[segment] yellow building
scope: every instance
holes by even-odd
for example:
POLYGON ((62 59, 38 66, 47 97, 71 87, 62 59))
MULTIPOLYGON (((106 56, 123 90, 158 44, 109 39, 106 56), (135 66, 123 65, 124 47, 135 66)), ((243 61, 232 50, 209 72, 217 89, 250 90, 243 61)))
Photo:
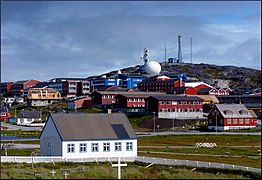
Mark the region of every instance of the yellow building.
POLYGON ((30 106, 45 106, 53 103, 53 102, 61 99, 61 94, 57 90, 50 88, 33 88, 29 89, 27 97, 29 107, 30 106))

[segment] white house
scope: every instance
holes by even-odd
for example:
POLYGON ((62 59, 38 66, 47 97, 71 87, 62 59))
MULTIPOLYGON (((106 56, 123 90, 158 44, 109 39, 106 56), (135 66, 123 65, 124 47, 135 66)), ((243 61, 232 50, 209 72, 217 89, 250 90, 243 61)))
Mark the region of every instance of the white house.
POLYGON ((70 114, 66 113, 58 113, 56 114, 51 114, 48 118, 46 123, 40 135, 40 154, 47 156, 62 156, 62 158, 71 158, 108 157, 137 157, 137 137, 130 123, 125 114, 120 113, 108 114, 100 114, 74 113, 70 114))
POLYGON ((21 109, 20 114, 17 118, 16 117, 14 122, 18 125, 27 125, 32 123, 33 122, 37 122, 41 121, 41 115, 40 111, 35 111, 37 110, 32 111, 28 110, 22 110, 21 109))

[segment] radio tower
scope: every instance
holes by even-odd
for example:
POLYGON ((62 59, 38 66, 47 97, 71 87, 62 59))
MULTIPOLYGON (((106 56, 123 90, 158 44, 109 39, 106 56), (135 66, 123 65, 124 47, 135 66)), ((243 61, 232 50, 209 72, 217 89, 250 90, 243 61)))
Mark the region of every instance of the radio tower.
POLYGON ((182 57, 181 44, 181 36, 179 33, 178 38, 178 55, 177 60, 179 63, 182 62, 182 57))

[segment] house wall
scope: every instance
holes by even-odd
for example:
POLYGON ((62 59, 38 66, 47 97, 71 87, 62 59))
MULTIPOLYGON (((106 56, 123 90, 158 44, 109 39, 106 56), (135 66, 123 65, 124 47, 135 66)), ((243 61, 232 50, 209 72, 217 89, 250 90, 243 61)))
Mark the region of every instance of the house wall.
POLYGON ((158 118, 163 118, 168 119, 179 118, 183 119, 181 118, 203 118, 203 112, 158 112, 158 118))
POLYGON ((44 99, 38 99, 32 100, 34 99, 29 99, 28 101, 28 105, 31 106, 46 106, 53 103, 54 102, 58 100, 44 99))
MULTIPOLYGON (((40 154, 46 156, 62 156, 62 141, 52 120, 50 119, 46 122, 45 126, 42 131, 42 133, 40 137, 40 154)), ((49 118, 51 118, 50 116, 49 118)))
POLYGON ((76 108, 75 103, 74 101, 70 101, 69 103, 68 101, 68 109, 73 110, 77 109, 76 108))
POLYGON ((137 140, 135 139, 131 139, 129 140, 103 140, 83 141, 64 141, 62 144, 63 149, 62 153, 62 157, 65 158, 80 158, 99 157, 132 157, 137 156, 137 140), (132 142, 133 144, 133 151, 126 151, 126 142, 132 142), (85 152, 80 152, 80 143, 84 143, 87 144, 87 151, 85 152), (98 152, 92 152, 91 149, 91 144, 93 143, 98 143, 98 152), (110 151, 108 152, 104 152, 103 149, 103 143, 110 143, 110 151), (74 144, 74 153, 68 153, 67 150, 67 145, 69 144, 74 144), (121 151, 115 151, 115 142, 121 142, 121 151))
POLYGON ((40 121, 42 119, 40 118, 15 118, 15 123, 18 124, 29 124, 36 121, 40 121))
POLYGON ((194 88, 194 87, 190 87, 186 89, 186 95, 196 95, 197 93, 197 89, 194 88))

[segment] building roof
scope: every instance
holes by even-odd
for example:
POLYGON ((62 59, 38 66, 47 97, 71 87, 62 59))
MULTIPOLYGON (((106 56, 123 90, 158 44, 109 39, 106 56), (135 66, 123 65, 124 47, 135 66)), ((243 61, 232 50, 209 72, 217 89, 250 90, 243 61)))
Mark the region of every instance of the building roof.
POLYGON ((122 92, 108 91, 94 91, 96 92, 103 95, 103 94, 107 94, 112 95, 113 94, 114 95, 123 94, 121 95, 130 94, 136 95, 139 94, 152 94, 150 95, 155 94, 163 94, 165 93, 157 92, 148 92, 138 91, 132 92, 128 92, 124 91, 126 92, 122 92))
POLYGON ((214 88, 212 86, 203 82, 186 82, 185 85, 187 87, 195 87, 199 85, 203 84, 211 88, 214 88))
POLYGON ((219 100, 215 97, 217 96, 211 95, 186 95, 189 96, 196 96, 203 99, 205 101, 203 102, 208 102, 216 104, 220 103, 219 102, 219 100))
POLYGON ((40 112, 35 110, 36 111, 22 110, 20 112, 20 119, 21 117, 24 118, 40 118, 40 112))
POLYGON ((173 87, 168 90, 178 91, 185 90, 189 87, 173 87))
POLYGON ((8 108, 4 106, 1 105, 0 110, 0 112, 8 112, 8 108))
POLYGON ((14 83, 12 84, 15 85, 20 84, 24 84, 26 82, 30 80, 20 80, 22 81, 17 81, 14 83))
POLYGON ((216 104, 217 109, 218 109, 224 118, 252 118, 252 116, 248 110, 245 106, 244 104, 216 104), (226 115, 224 112, 226 111, 230 111, 234 114, 230 115, 226 115), (240 114, 240 111, 244 111, 248 112, 247 115, 240 114))
POLYGON ((92 114, 84 113, 73 113, 69 114, 63 113, 56 114, 51 114, 48 120, 52 119, 62 140, 86 140, 119 139, 136 139, 137 137, 130 123, 125 114, 120 113, 108 114, 102 114, 90 113, 92 114))
POLYGON ((209 93, 209 91, 213 88, 208 87, 210 88, 202 88, 198 90, 198 93, 209 93))
POLYGON ((150 92, 151 93, 146 92, 148 93, 144 93, 138 92, 140 93, 134 93, 124 94, 120 94, 116 96, 123 96, 128 98, 133 97, 134 97, 146 98, 153 95, 157 95, 160 93, 156 93, 150 92))
POLYGON ((81 97, 71 100, 67 101, 69 102, 74 102, 80 100, 92 100, 91 97, 81 97))
POLYGON ((190 100, 199 101, 203 100, 203 99, 196 96, 183 96, 171 95, 167 94, 164 94, 160 95, 156 95, 150 96, 159 100, 170 100, 181 101, 181 100, 185 101, 190 100))
POLYGON ((257 118, 258 117, 254 111, 252 110, 248 110, 252 116, 253 118, 257 118))

